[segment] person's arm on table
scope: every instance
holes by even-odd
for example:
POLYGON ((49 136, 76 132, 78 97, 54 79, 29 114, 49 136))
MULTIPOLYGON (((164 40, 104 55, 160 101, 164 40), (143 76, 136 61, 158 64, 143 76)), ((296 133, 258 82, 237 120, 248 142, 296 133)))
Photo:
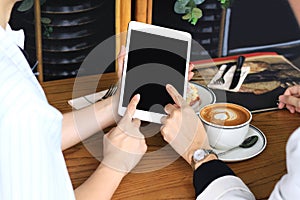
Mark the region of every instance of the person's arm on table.
POLYGON ((166 89, 173 99, 175 103, 174 105, 170 104, 165 106, 165 111, 169 116, 162 118, 163 125, 161 128, 161 132, 164 138, 174 149, 178 153, 195 169, 193 181, 197 199, 207 199, 211 200, 216 199, 255 199, 254 195, 250 191, 240 178, 236 177, 232 170, 223 162, 217 159, 217 155, 210 154, 199 162, 195 163, 192 161, 194 152, 198 149, 212 149, 209 145, 207 135, 202 123, 193 110, 176 90, 173 86, 167 84, 166 89))
MULTIPOLYGON (((120 118, 117 113, 117 109, 120 90, 119 88, 115 95, 104 100, 98 102, 86 108, 79 110, 63 114, 62 139, 62 151, 89 137, 99 131, 104 129, 117 122, 120 118)), ((120 52, 118 56, 118 74, 119 80, 122 73, 125 53, 126 53, 124 46, 122 46, 120 52)))
POLYGON ((104 100, 103 100, 83 109, 63 114, 62 137, 62 150, 66 149, 89 137, 99 131, 104 129, 109 126, 114 124, 119 117, 114 110, 112 100, 117 97, 110 97, 104 100), (115 120, 114 115, 116 118, 115 120))
POLYGON ((95 172, 80 186, 75 191, 76 200, 110 199, 125 175, 132 170, 146 152, 147 148, 144 137, 139 131, 140 125, 140 120, 132 118, 135 112, 136 106, 139 101, 139 95, 136 95, 131 101, 124 116, 118 124, 118 126, 105 135, 103 140, 104 146, 104 157, 101 163, 95 172))
MULTIPOLYGON (((89 137, 95 133, 108 127, 112 125, 117 122, 120 118, 117 113, 117 109, 120 90, 118 87, 116 94, 102 101, 95 103, 95 104, 81 110, 71 112, 63 114, 62 139, 62 151, 89 137)), ((120 53, 118 57, 118 77, 120 78, 122 73, 125 53, 126 53, 124 45, 122 47, 120 53)), ((189 68, 188 80, 190 80, 194 74, 192 71, 194 65, 190 63, 189 68)))

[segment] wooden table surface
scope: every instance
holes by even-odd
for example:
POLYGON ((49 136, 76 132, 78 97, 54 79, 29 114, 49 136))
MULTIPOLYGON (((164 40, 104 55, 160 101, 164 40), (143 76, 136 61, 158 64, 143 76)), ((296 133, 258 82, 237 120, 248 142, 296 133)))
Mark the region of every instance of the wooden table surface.
MULTIPOLYGON (((267 147, 261 154, 251 159, 244 161, 231 163, 227 163, 241 179, 245 182, 255 195, 257 199, 268 199, 269 196, 274 186, 281 176, 286 173, 285 154, 285 148, 289 135, 300 125, 300 114, 291 114, 286 110, 271 111, 253 114, 253 119, 251 124, 259 128, 267 136, 267 147)), ((112 199, 195 199, 192 181, 192 168, 181 158, 179 158, 169 165, 155 171, 140 173, 129 173, 123 180, 112 199)), ((116 76, 113 72, 102 76, 99 83, 98 76, 84 77, 80 79, 76 79, 76 95, 73 91, 74 79, 67 79, 42 83, 50 103, 62 112, 68 112, 73 109, 67 104, 67 100, 80 96, 95 92, 95 85, 98 91, 108 88, 108 86, 116 81, 116 76)), ((91 155, 86 147, 85 143, 80 143, 69 149, 64 151, 65 158, 70 176, 74 187, 78 186, 86 180, 93 172, 97 167, 100 162, 91 155)), ((166 145, 159 133, 147 139, 148 151, 154 151, 160 149, 166 145)), ((164 162, 163 157, 156 157, 154 162, 164 162)), ((173 156, 175 152, 170 152, 173 156)))

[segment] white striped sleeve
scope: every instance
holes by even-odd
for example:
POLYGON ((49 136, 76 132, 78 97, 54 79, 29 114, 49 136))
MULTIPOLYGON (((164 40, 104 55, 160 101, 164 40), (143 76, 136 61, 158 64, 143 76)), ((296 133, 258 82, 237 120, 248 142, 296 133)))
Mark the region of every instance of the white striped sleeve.
POLYGON ((62 115, 54 108, 50 106, 46 100, 37 89, 37 87, 33 87, 33 82, 24 77, 22 72, 19 71, 16 66, 0 53, 0 92, 0 158, 0 200, 75 200, 72 186, 61 149, 61 135, 62 115))
POLYGON ((300 164, 300 128, 298 128, 290 137, 287 144, 286 150, 287 174, 284 175, 276 185, 270 197, 270 200, 296 199, 299 199, 300 195, 300 172, 299 168, 300 164))

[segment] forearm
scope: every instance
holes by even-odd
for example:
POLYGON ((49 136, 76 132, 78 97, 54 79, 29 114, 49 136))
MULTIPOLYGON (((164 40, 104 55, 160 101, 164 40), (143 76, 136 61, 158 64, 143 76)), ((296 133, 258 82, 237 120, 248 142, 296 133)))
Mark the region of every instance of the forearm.
POLYGON ((71 112, 63 114, 62 133, 62 151, 68 148, 89 137, 99 131, 115 123, 115 117, 113 113, 112 98, 107 99, 99 102, 95 104, 81 110, 71 112))
POLYGON ((96 171, 85 182, 77 188, 76 187, 75 192, 76 200, 106 200, 111 199, 115 191, 126 174, 125 173, 116 171, 103 165, 100 165, 96 171))

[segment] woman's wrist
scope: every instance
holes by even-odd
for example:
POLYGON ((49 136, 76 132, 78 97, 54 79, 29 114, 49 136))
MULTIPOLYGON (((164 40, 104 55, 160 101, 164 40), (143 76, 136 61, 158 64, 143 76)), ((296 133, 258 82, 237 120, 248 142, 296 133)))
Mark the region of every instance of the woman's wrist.
POLYGON ((127 174, 127 172, 119 171, 109 167, 110 166, 103 165, 105 164, 100 164, 98 168, 98 170, 102 173, 107 174, 105 175, 111 174, 114 179, 119 179, 121 181, 127 174))
POLYGON ((106 99, 96 103, 95 106, 95 113, 97 120, 97 121, 101 127, 101 129, 103 129, 114 124, 115 124, 119 117, 117 113, 115 113, 115 110, 113 104, 114 102, 113 97, 110 97, 106 99))
POLYGON ((195 170, 203 164, 210 161, 214 160, 218 160, 217 156, 214 154, 210 154, 208 155, 202 160, 194 164, 192 163, 190 164, 194 166, 191 167, 195 170))

